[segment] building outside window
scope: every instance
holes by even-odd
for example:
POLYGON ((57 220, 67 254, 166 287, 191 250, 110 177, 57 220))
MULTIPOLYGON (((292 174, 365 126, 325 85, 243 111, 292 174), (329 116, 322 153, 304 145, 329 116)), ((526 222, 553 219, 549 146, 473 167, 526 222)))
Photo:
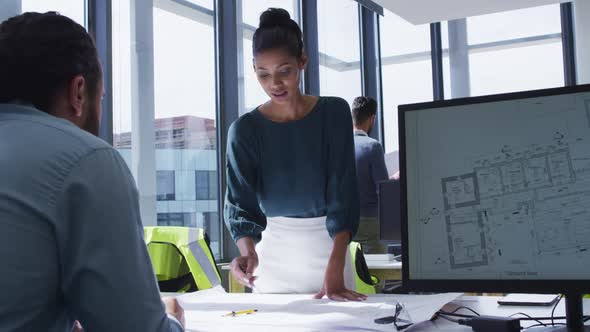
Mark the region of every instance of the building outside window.
POLYGON ((166 226, 187 227, 196 227, 196 223, 195 214, 189 213, 158 213, 157 216, 158 226, 166 226))
MULTIPOLYGON (((158 226, 179 226, 203 228, 209 234, 214 255, 219 258, 221 246, 220 229, 217 196, 217 179, 211 181, 209 173, 217 174, 217 126, 215 92, 214 9, 213 0, 188 1, 181 3, 171 0, 154 1, 153 15, 154 115, 153 123, 154 147, 156 193, 156 221, 158 226), (202 199, 197 198, 196 177, 197 172, 204 172, 208 175, 203 189, 208 194, 202 199)), ((134 147, 132 119, 132 97, 133 85, 131 71, 132 51, 131 18, 133 1, 128 0, 113 1, 113 109, 114 144, 131 168, 134 147)))
POLYGON ((196 200, 217 200, 217 171, 196 171, 195 176, 196 200))
POLYGON ((157 171, 156 176, 157 200, 160 201, 166 201, 175 200, 175 180, 174 171, 157 171))

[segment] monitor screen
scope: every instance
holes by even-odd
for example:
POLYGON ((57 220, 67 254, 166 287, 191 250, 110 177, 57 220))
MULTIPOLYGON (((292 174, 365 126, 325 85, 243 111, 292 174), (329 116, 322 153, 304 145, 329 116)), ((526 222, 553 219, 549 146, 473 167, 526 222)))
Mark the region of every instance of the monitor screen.
POLYGON ((401 219, 400 196, 400 184, 399 180, 388 180, 378 183, 378 216, 380 231, 380 240, 390 244, 401 244, 401 219))
MULTIPOLYGON (((523 281, 521 285, 527 288, 525 281, 590 280, 590 167, 590 85, 572 88, 554 89, 400 106, 400 122, 401 160, 404 245, 404 280, 422 280, 523 281)), ((469 285, 492 285, 474 282, 469 285)))

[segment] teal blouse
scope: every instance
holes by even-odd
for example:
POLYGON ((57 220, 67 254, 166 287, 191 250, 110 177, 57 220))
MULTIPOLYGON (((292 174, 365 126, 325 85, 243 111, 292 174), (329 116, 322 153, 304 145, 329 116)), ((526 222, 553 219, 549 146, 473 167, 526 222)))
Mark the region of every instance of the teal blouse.
POLYGON ((258 108, 242 116, 231 125, 228 135, 227 150, 227 186, 224 211, 225 223, 235 241, 245 236, 259 241, 266 226, 266 218, 278 216, 301 218, 327 216, 326 227, 331 237, 342 231, 348 231, 354 236, 358 228, 359 208, 354 151, 352 122, 349 105, 345 100, 335 97, 320 97, 313 110, 300 120, 282 123, 274 122, 264 117, 258 108))

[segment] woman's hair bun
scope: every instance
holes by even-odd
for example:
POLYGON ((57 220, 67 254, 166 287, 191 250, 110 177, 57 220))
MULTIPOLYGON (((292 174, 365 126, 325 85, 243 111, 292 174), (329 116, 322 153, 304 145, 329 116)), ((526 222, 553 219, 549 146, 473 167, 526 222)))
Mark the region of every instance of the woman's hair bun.
POLYGON ((260 15, 259 26, 254 33, 252 47, 254 57, 255 56, 267 50, 276 49, 281 49, 286 51, 290 55, 300 58, 303 53, 303 48, 302 33, 297 23, 291 19, 290 14, 285 9, 277 8, 269 8, 260 15))
POLYGON ((269 8, 263 12, 260 16, 259 24, 259 28, 268 28, 278 26, 289 26, 292 21, 289 13, 285 9, 279 8, 269 8))

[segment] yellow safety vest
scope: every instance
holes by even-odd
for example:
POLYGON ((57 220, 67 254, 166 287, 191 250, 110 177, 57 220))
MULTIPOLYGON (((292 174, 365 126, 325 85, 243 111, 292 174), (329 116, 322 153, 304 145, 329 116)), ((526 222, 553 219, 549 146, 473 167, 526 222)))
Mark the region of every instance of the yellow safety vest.
POLYGON ((203 229, 197 228, 179 227, 159 226, 157 227, 144 227, 144 233, 145 241, 160 288, 161 292, 189 292, 211 288, 221 283, 221 278, 208 242, 208 238, 203 229))
POLYGON ((371 277, 369 273, 367 265, 363 255, 362 249, 360 243, 352 241, 349 246, 350 253, 352 257, 352 263, 355 269, 355 273, 356 291, 363 294, 377 294, 371 277))

